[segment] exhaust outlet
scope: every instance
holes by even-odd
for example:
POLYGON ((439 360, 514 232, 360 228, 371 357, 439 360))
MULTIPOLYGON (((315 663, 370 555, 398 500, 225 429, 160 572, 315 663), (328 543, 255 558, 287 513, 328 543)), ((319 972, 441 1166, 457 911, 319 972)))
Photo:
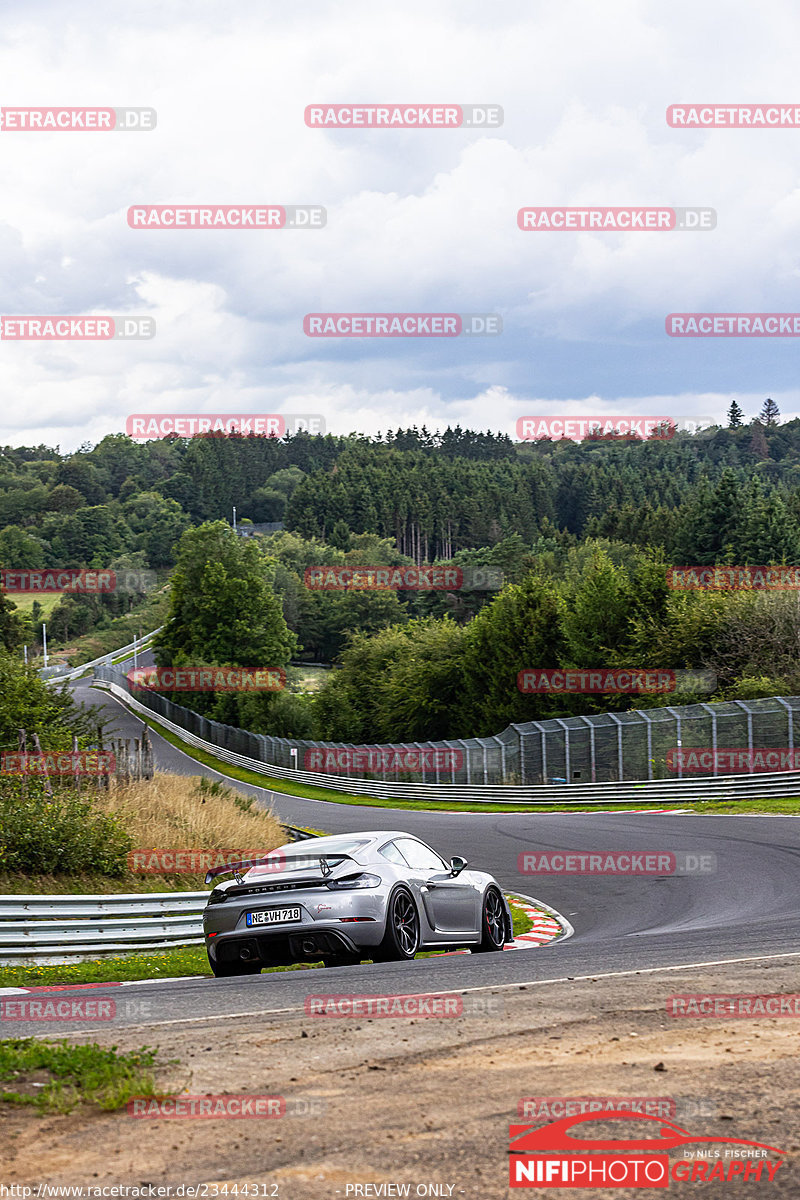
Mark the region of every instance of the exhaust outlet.
POLYGON ((317 950, 315 939, 307 938, 302 941, 302 950, 304 954, 311 954, 317 950))
POLYGON ((245 945, 240 951, 240 959, 245 961, 249 961, 253 957, 251 949, 245 945))

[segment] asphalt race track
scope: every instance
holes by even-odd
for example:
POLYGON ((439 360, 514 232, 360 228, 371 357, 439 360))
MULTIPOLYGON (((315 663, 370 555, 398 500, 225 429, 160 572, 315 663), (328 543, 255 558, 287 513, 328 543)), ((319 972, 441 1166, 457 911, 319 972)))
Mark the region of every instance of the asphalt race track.
MULTIPOLYGON (((524 814, 429 813, 358 807, 299 799, 234 781, 236 786, 270 803, 279 818, 290 824, 308 825, 334 833, 374 828, 400 828, 419 835, 446 856, 461 854, 477 867, 492 872, 505 889, 541 899, 568 919, 575 933, 563 942, 531 950, 492 955, 460 955, 401 963, 270 974, 240 978, 170 980, 117 990, 127 999, 148 997, 148 1024, 302 1009, 304 996, 321 989, 362 994, 402 994, 546 984, 552 980, 800 954, 800 822, 792 816, 706 816, 648 813, 524 814), (717 854, 717 873, 699 877, 533 876, 518 872, 518 854, 528 851, 691 851, 717 854)), ((121 704, 83 680, 74 685, 76 697, 113 713, 115 730, 120 736, 139 736, 142 724, 121 704)), ((153 734, 157 766, 174 772, 219 777, 153 734)), ((117 1013, 123 1024, 143 1023, 139 1006, 131 1004, 128 1020, 117 1013)))

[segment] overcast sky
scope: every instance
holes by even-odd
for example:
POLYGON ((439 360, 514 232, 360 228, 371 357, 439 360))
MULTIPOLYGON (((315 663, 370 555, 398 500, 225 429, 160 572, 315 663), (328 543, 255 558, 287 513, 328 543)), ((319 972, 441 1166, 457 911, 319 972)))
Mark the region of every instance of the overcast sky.
POLYGON ((797 62, 800 10, 785 2, 596 0, 491 4, 465 0, 234 5, 173 1, 97 5, 6 0, 0 32, 0 103, 5 106, 153 106, 159 118, 150 133, 0 132, 0 314, 150 314, 158 326, 155 339, 121 344, 0 342, 0 444, 48 443, 68 450, 120 430, 131 412, 320 413, 333 433, 454 424, 508 432, 522 415, 623 413, 720 421, 734 396, 750 418, 770 395, 786 416, 799 415, 797 339, 668 338, 663 321, 670 311, 797 312, 800 128, 679 130, 666 125, 666 106, 683 102, 800 102, 797 62), (711 205, 719 221, 714 232, 520 232, 515 215, 523 205, 711 205), (305 106, 317 102, 499 103, 506 118, 499 129, 320 130, 304 125, 305 106), (505 326, 500 337, 447 339, 311 339, 302 332, 306 312, 498 312, 505 326), (132 230, 126 222, 130 204, 324 204, 328 219, 323 230, 132 230))

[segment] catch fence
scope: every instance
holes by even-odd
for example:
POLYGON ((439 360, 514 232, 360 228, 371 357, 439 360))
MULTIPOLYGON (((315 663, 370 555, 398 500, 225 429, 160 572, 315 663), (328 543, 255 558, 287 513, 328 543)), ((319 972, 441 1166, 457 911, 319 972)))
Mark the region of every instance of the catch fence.
POLYGON ((684 780, 790 770, 795 746, 795 713, 800 713, 800 696, 661 707, 513 724, 492 737, 405 743, 367 747, 261 735, 218 723, 147 689, 132 689, 125 674, 107 666, 96 666, 95 677, 132 695, 139 703, 189 733, 225 751, 280 768, 355 779, 431 784, 488 785, 596 784, 635 781, 684 780), (732 769, 724 750, 747 751, 750 759, 732 769), (783 750, 779 760, 758 757, 757 751, 783 750), (703 757, 691 756, 692 749, 703 753, 703 757))

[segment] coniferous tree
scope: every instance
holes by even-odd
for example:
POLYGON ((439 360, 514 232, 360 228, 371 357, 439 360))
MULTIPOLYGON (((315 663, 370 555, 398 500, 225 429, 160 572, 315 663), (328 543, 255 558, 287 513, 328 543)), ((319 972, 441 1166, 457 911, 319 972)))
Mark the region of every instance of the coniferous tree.
POLYGON ((743 424, 743 411, 735 399, 730 404, 727 416, 729 429, 733 429, 740 428, 743 424))

